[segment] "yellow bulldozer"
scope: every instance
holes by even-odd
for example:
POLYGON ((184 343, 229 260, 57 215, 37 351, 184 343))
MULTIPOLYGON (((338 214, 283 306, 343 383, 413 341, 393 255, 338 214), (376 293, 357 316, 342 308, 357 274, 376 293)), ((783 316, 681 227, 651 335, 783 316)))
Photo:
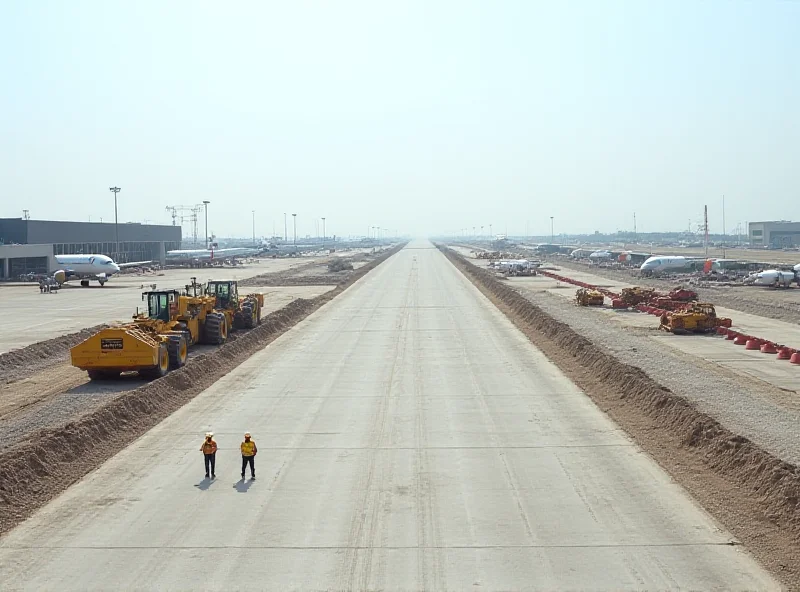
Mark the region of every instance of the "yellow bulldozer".
POLYGON ((713 331, 720 326, 731 327, 731 319, 718 317, 712 303, 693 303, 688 309, 677 311, 668 311, 661 315, 660 322, 660 329, 676 334, 705 333, 713 331))
POLYGON ((225 315, 228 329, 248 329, 260 324, 263 310, 264 300, 263 294, 253 293, 240 297, 238 293, 238 282, 231 280, 212 280, 206 284, 206 294, 215 298, 214 308, 225 315))
POLYGON ((87 371, 91 380, 116 379, 122 372, 137 371, 143 378, 156 378, 166 375, 170 369, 180 368, 185 364, 188 354, 188 348, 198 343, 221 344, 227 339, 227 324, 224 312, 214 310, 215 299, 203 293, 201 287, 194 281, 183 294, 176 290, 147 291, 141 295, 148 305, 146 311, 134 315, 132 322, 104 329, 70 349, 72 365, 87 371))
POLYGON ((600 291, 583 288, 579 288, 576 293, 576 301, 579 306, 602 306, 604 303, 604 296, 600 291))

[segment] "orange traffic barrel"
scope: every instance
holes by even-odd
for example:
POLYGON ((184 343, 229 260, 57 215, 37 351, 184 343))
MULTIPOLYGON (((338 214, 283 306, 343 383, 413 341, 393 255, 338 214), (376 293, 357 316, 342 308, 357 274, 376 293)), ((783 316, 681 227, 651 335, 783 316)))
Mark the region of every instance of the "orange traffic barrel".
POLYGON ((748 338, 744 335, 738 334, 733 341, 734 345, 744 345, 748 342, 748 338))
POLYGON ((800 353, 796 352, 793 352, 790 358, 790 363, 795 364, 800 364, 800 353))
POLYGON ((750 339, 746 341, 745 349, 750 350, 756 350, 760 349, 761 345, 761 341, 757 339, 750 339))
POLYGON ((794 352, 791 348, 784 347, 779 350, 777 355, 777 359, 784 360, 789 360, 794 352))
POLYGON ((765 342, 765 343, 761 345, 760 351, 763 353, 772 354, 777 354, 778 351, 774 344, 770 342, 765 342))

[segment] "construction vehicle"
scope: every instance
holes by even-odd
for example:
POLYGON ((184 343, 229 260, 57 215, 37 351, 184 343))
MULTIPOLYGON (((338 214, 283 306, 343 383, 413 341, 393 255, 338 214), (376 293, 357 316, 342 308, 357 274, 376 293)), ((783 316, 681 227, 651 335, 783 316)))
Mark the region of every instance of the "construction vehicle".
POLYGON ((604 296, 602 292, 596 290, 581 288, 576 291, 576 301, 579 306, 602 306, 604 303, 604 296))
POLYGON ((147 291, 142 294, 142 298, 147 304, 146 312, 137 312, 130 323, 106 328, 70 349, 72 365, 88 372, 90 379, 96 380, 117 378, 123 372, 136 371, 144 378, 157 378, 166 375, 170 369, 180 368, 186 363, 189 347, 198 343, 222 344, 227 338, 227 326, 224 313, 214 310, 215 299, 202 293, 202 288, 192 277, 192 283, 183 294, 176 290, 147 291))
POLYGON ((263 294, 255 293, 240 297, 238 293, 238 282, 231 280, 214 280, 208 282, 206 286, 206 294, 215 297, 215 310, 224 314, 228 329, 237 329, 252 328, 261 323, 261 319, 264 302, 263 294))
POLYGON ((660 319, 660 329, 676 334, 703 333, 714 331, 718 327, 731 327, 731 319, 717 317, 713 304, 707 303, 693 303, 686 310, 665 312, 660 319))
POLYGON ((629 307, 633 307, 645 302, 647 302, 656 296, 656 291, 652 288, 643 288, 638 286, 631 288, 623 288, 620 296, 620 300, 629 307))

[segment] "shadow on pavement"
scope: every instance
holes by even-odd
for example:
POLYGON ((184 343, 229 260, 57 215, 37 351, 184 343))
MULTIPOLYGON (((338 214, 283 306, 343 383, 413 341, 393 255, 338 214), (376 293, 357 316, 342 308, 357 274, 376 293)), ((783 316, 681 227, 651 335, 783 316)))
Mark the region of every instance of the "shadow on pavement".
POLYGON ((253 484, 253 480, 247 481, 241 479, 236 482, 232 487, 238 491, 236 492, 242 493, 246 493, 253 484))
POLYGON ((205 491, 209 489, 213 483, 214 483, 215 479, 207 478, 205 478, 198 483, 194 485, 197 488, 203 491, 205 491))

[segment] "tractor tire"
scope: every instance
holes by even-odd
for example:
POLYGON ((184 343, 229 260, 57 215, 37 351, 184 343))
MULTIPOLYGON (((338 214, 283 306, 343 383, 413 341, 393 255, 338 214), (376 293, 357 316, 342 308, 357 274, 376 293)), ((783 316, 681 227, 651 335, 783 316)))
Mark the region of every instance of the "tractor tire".
POLYGON ((227 326, 225 316, 220 313, 209 313, 206 317, 206 321, 204 327, 204 340, 206 344, 221 345, 227 340, 227 326))
POLYGON ((168 345, 170 369, 175 369, 183 367, 185 365, 188 355, 188 343, 185 336, 181 334, 176 335, 168 335, 168 345))
POLYGON ((233 321, 233 325, 234 329, 239 330, 246 328, 246 320, 245 315, 242 309, 240 309, 234 314, 233 321))
POLYGON ((170 356, 168 347, 166 343, 160 343, 158 350, 158 363, 155 367, 146 369, 139 372, 140 376, 149 380, 157 379, 166 375, 170 369, 170 356))
POLYGON ((254 311, 251 302, 247 302, 241 307, 241 312, 244 328, 250 329, 255 326, 254 311))

